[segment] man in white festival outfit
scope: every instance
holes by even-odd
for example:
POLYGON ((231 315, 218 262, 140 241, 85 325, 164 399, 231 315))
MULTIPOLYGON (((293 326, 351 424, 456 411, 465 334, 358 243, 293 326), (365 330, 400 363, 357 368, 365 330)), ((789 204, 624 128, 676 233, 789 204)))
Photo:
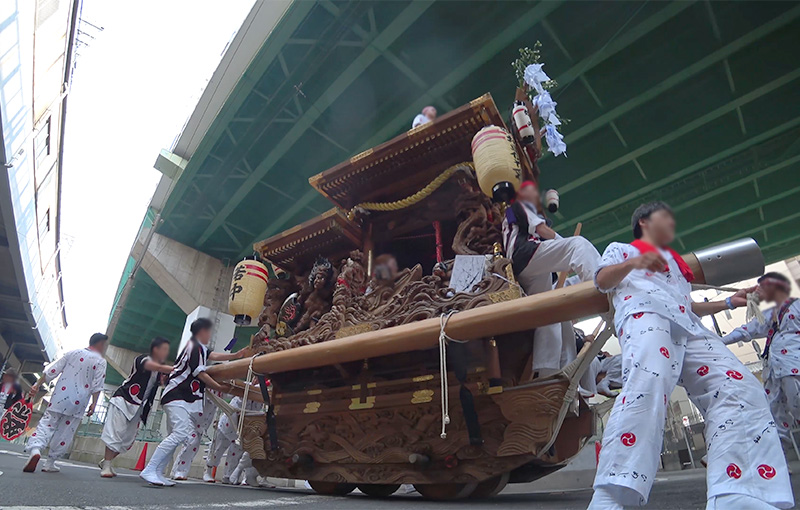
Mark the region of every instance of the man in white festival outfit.
POLYGON ((758 381, 727 348, 720 338, 702 325, 699 316, 746 305, 746 293, 755 289, 742 289, 726 301, 694 303, 690 300, 692 272, 680 256, 668 247, 675 237, 675 221, 671 209, 662 202, 641 205, 633 214, 632 224, 635 241, 631 244, 613 243, 606 249, 595 277, 596 288, 612 295, 615 311, 614 322, 622 350, 623 388, 617 397, 604 433, 590 510, 622 510, 624 506, 646 505, 659 463, 668 399, 677 384, 681 384, 705 418, 708 458, 707 481, 707 510, 761 510, 792 507, 794 503, 790 481, 778 434, 763 390, 758 381))

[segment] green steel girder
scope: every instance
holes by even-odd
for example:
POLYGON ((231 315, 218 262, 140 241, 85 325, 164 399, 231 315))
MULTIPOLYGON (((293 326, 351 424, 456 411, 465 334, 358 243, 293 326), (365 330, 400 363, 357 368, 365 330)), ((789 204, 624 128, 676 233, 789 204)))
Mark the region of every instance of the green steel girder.
POLYGON ((395 18, 364 50, 330 85, 324 95, 302 115, 239 188, 216 216, 197 241, 197 246, 202 246, 250 191, 271 169, 277 162, 299 139, 304 132, 367 67, 418 18, 433 4, 428 1, 414 1, 395 18))
POLYGON ((643 104, 652 100, 674 87, 741 50, 794 21, 800 16, 800 6, 797 6, 736 40, 713 52, 679 72, 660 82, 655 86, 605 113, 596 119, 576 128, 575 130, 565 134, 565 140, 568 144, 572 144, 603 127, 610 122, 635 109, 643 104))
MULTIPOLYGON (((675 205, 672 209, 677 213, 696 205, 704 201, 727 193, 748 182, 754 182, 761 178, 784 169, 800 162, 800 154, 760 170, 722 186, 716 188, 708 192, 688 200, 675 205)), ((625 226, 610 233, 596 238, 591 238, 594 243, 601 244, 625 235, 630 231, 630 226, 625 226)), ((681 231, 681 236, 694 231, 694 227, 681 231)), ((723 221, 728 218, 718 217, 712 222, 723 221)), ((746 207, 751 205, 749 202, 746 207)))
POLYGON ((608 173, 624 164, 667 144, 676 141, 687 133, 695 130, 733 111, 740 106, 747 104, 800 78, 800 67, 722 106, 695 119, 681 127, 646 144, 592 171, 586 173, 580 177, 569 182, 559 188, 559 192, 563 195, 608 173))
POLYGON ((749 149, 784 133, 800 125, 800 117, 780 124, 771 129, 749 138, 742 142, 680 170, 676 171, 665 178, 648 184, 631 193, 613 199, 596 208, 581 215, 581 218, 574 218, 556 226, 556 230, 568 231, 583 218, 592 218, 645 195, 673 182, 690 175, 733 155, 749 149))

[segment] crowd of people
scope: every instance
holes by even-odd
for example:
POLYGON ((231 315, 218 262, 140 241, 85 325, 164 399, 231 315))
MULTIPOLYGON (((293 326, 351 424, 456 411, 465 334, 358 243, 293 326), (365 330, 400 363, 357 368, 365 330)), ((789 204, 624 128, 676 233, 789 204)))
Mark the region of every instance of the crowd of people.
MULTIPOLYGON (((755 287, 741 290, 722 301, 692 302, 690 295, 694 275, 684 259, 668 246, 674 240, 676 224, 672 210, 661 201, 642 205, 632 214, 632 243, 611 243, 601 255, 585 237, 561 237, 538 210, 539 190, 534 182, 524 182, 503 221, 503 243, 517 279, 528 295, 553 289, 557 272, 573 272, 580 281, 593 281, 598 290, 609 295, 613 303, 613 327, 621 346, 621 355, 600 354, 579 382, 584 396, 597 393, 616 398, 604 433, 590 509, 614 510, 646 504, 658 469, 669 395, 680 384, 706 420, 708 509, 764 509, 792 507, 793 497, 782 442, 788 443, 790 426, 800 418, 800 300, 790 297, 790 280, 778 273, 765 274, 755 287), (721 338, 702 324, 700 317, 745 306, 749 292, 776 306, 765 313, 766 323, 755 320, 721 338), (763 386, 725 345, 765 337, 763 386)), ((130 375, 111 397, 102 438, 106 448, 100 476, 114 478, 112 459, 132 446, 140 423, 145 422, 160 384, 165 385, 161 400, 169 425, 169 435, 162 440, 140 476, 151 485, 171 486, 187 477, 203 432, 211 426, 217 407, 207 393, 225 390, 205 372, 207 363, 241 358, 246 350, 228 354, 207 351, 213 324, 205 318, 191 324, 191 337, 172 365, 167 364, 169 340, 154 338, 149 353, 136 357, 130 375), (169 478, 164 474, 177 449, 181 448, 169 478)), ((45 448, 50 447, 42 472, 58 471, 55 461, 66 453, 83 414, 92 415, 102 388, 106 366, 103 356, 109 338, 99 333, 92 336, 88 348, 72 351, 47 366, 34 391, 44 382, 58 381, 47 409, 27 443, 26 473, 34 471, 45 448)), ((536 329, 533 339, 533 376, 547 377, 563 369, 592 338, 566 322, 536 329)), ((205 463, 203 479, 213 483, 215 469, 228 454, 222 481, 236 484, 243 476, 249 484, 257 483, 255 470, 237 440, 237 417, 222 414, 205 463)), ((0 393, 5 408, 22 396, 13 372, 5 373, 0 393)), ((235 397, 230 404, 233 409, 256 410, 258 406, 235 397)), ((423 114, 430 121, 436 111, 423 114)))

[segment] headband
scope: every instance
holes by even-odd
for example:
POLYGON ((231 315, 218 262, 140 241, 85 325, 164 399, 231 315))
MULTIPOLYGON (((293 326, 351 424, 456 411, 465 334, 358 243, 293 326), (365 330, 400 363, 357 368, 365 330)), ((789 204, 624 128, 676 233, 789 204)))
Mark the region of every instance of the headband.
POLYGON ((789 292, 791 289, 791 285, 785 281, 774 278, 768 277, 765 278, 763 277, 757 281, 760 284, 772 284, 777 286, 789 292))

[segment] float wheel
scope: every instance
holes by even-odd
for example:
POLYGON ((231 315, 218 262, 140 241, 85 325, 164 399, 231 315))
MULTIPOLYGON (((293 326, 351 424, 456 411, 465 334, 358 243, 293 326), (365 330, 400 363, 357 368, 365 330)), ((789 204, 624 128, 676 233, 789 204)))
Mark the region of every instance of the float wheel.
POLYGON ((469 497, 471 499, 483 499, 493 497, 502 491, 508 483, 510 476, 510 472, 502 474, 479 483, 476 488, 469 497))
POLYGON ((343 496, 348 494, 356 488, 356 484, 319 481, 309 481, 309 484, 315 492, 322 495, 343 496))
POLYGON ((358 488, 360 491, 368 496, 376 498, 385 498, 390 496, 396 492, 399 488, 401 484, 359 484, 358 488))
POLYGON ((454 500, 466 498, 476 489, 478 483, 462 483, 458 484, 454 483, 452 484, 415 484, 414 487, 424 498, 432 500, 454 500))

